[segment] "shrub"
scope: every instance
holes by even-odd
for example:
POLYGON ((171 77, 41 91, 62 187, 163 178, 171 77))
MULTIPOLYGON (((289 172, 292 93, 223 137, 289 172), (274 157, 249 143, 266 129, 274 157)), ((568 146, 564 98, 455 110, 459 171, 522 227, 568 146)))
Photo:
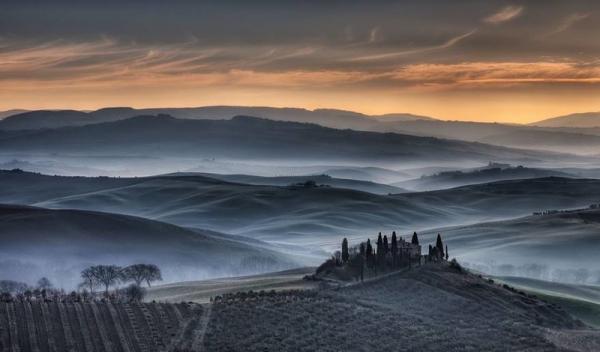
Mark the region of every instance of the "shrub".
POLYGON ((450 268, 451 268, 459 272, 463 272, 463 268, 462 267, 454 257, 450 262, 449 264, 450 268))
POLYGON ((143 301, 144 298, 146 293, 145 289, 140 286, 136 284, 132 284, 123 289, 123 293, 129 302, 139 302, 143 301))

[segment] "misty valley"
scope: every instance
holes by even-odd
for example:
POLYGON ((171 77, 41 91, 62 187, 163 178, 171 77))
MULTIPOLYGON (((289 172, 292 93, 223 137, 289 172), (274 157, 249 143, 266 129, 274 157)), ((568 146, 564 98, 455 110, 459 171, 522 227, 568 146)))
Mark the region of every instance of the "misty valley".
MULTIPOLYGON (((353 116, 353 120, 375 120, 354 130, 336 128, 343 117, 331 118, 333 112, 282 110, 270 109, 192 108, 185 117, 172 117, 165 112, 180 113, 177 109, 156 110, 153 115, 131 109, 107 109, 92 113, 30 111, 10 116, 0 122, 8 126, 0 135, 0 223, 1 245, 0 276, 6 302, 30 302, 31 306, 6 306, 5 321, 42 314, 36 328, 56 310, 66 309, 63 325, 50 328, 63 331, 70 324, 69 309, 84 310, 76 319, 85 319, 86 305, 106 302, 115 305, 90 311, 108 309, 108 320, 117 318, 121 309, 138 309, 135 302, 195 302, 188 306, 154 308, 152 303, 144 303, 159 320, 144 322, 149 326, 168 324, 192 339, 163 337, 157 346, 144 345, 144 331, 131 332, 136 339, 123 338, 119 348, 186 350, 241 350, 244 339, 231 344, 214 330, 238 335, 236 322, 269 302, 293 302, 310 311, 326 303, 334 307, 365 290, 378 295, 396 291, 408 302, 422 284, 436 286, 436 295, 467 294, 470 285, 484 285, 487 295, 520 297, 535 306, 562 307, 560 323, 553 318, 537 325, 581 330, 585 326, 600 326, 594 312, 600 311, 600 170, 600 162, 588 154, 555 153, 552 148, 521 149, 521 145, 497 146, 470 141, 381 132, 377 118, 353 116), (145 286, 143 270, 131 277, 132 268, 153 264, 159 272, 145 286), (258 117, 217 115, 231 112, 260 115, 258 117), (105 111, 119 114, 99 119, 105 111), (446 280, 458 280, 450 290, 446 280), (211 111, 210 120, 202 111, 211 111)), ((86 350, 95 348, 91 330, 80 337, 86 350)), ((126 324, 138 325, 133 311, 130 316, 114 334, 126 334, 126 324)), ((289 332, 292 351, 307 342, 289 332)), ((60 340, 61 346, 77 346, 77 338, 60 340)), ((409 123, 437 121, 411 116, 409 123)), ((37 347, 52 348, 37 335, 37 347)), ((248 339, 272 339, 257 332, 248 339)), ((120 327, 104 320, 107 330, 120 327)), ((502 331, 506 328, 496 324, 488 329, 502 331)), ((498 125, 503 134, 513 127, 498 125)), ((13 333, 23 333, 18 322, 13 333)), ((400 130, 404 119, 394 122, 400 130)), ((293 314, 290 307, 280 314, 293 314)))
POLYGON ((0 5, 0 352, 598 352, 600 347, 600 2, 587 0, 551 1, 514 0, 242 1, 129 0, 81 1, 1 0, 0 5))

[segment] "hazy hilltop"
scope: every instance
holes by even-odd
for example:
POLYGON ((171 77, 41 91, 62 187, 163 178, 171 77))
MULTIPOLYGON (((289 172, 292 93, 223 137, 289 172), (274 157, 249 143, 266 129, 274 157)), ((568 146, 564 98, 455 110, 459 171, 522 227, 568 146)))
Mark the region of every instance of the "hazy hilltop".
POLYGON ((137 263, 153 263, 159 265, 167 282, 180 281, 193 278, 205 278, 258 273, 294 267, 300 265, 289 256, 274 251, 269 245, 256 241, 244 241, 237 238, 202 230, 191 230, 153 220, 116 214, 75 210, 55 210, 14 205, 0 205, 0 236, 1 246, 0 275, 5 279, 34 282, 40 277, 46 276, 66 287, 74 287, 79 279, 79 271, 88 265, 101 264, 127 265, 137 263))
POLYGON ((600 148, 600 136, 596 135, 588 134, 582 131, 577 131, 581 133, 558 131, 554 129, 552 130, 519 130, 507 132, 486 137, 479 140, 480 142, 489 144, 529 149, 546 150, 558 152, 564 152, 593 155, 597 153, 600 148))
POLYGON ((558 209, 586 207, 600 199, 600 180, 573 179, 556 177, 496 182, 430 192, 397 194, 389 196, 333 187, 319 187, 314 185, 276 186, 233 183, 202 176, 162 176, 142 178, 77 178, 39 175, 27 173, 21 177, 10 172, 2 172, 0 182, 7 187, 0 188, 0 202, 37 205, 51 208, 84 209, 136 215, 189 227, 195 227, 271 240, 299 243, 315 242, 336 247, 340 235, 357 235, 374 229, 412 231, 421 227, 458 225, 463 223, 522 216, 546 209, 558 209), (40 188, 48 188, 48 192, 41 192, 40 188), (71 181, 74 187, 66 187, 71 181))
POLYGON ((12 110, 0 111, 0 120, 5 118, 9 116, 20 114, 28 111, 29 110, 21 109, 10 109, 12 110))
POLYGON ((381 115, 368 115, 351 111, 331 109, 314 109, 237 106, 207 106, 184 108, 154 108, 136 109, 128 107, 111 107, 92 111, 60 110, 40 110, 19 112, 0 120, 0 131, 34 130, 87 125, 128 119, 136 116, 153 115, 167 115, 180 119, 205 120, 226 120, 236 116, 254 116, 275 121, 310 123, 330 128, 389 133, 389 132, 494 144, 502 146, 568 152, 579 154, 591 154, 599 146, 600 128, 598 113, 575 114, 527 125, 522 125, 461 121, 450 121, 438 120, 430 117, 405 113, 393 113, 381 115))
MULTIPOLYGON (((367 181, 357 180, 349 178, 337 178, 324 174, 300 176, 277 176, 267 177, 250 175, 236 174, 228 174, 198 173, 197 175, 204 176, 229 182, 246 184, 259 185, 290 186, 296 185, 299 186, 309 186, 308 183, 313 182, 318 186, 327 186, 350 189, 376 194, 402 193, 407 191, 399 187, 367 181)), ((193 173, 176 173, 170 175, 177 176, 193 176, 197 174, 193 173)))
POLYGON ((575 127, 579 128, 600 127, 600 112, 587 112, 585 113, 576 113, 547 119, 531 123, 530 125, 536 126, 547 127, 568 127, 572 128, 575 127))
POLYGON ((4 121, 0 121, 0 129, 10 130, 25 129, 54 128, 68 126, 74 126, 118 120, 143 115, 151 115, 164 114, 183 119, 228 119, 234 116, 241 115, 255 116, 274 120, 313 123, 332 128, 348 128, 362 130, 376 129, 379 120, 389 122, 409 121, 423 119, 433 119, 429 117, 410 114, 396 114, 376 115, 372 116, 350 111, 331 109, 319 109, 311 110, 299 108, 286 108, 239 106, 207 106, 203 107, 179 108, 153 108, 137 109, 126 107, 111 107, 89 112, 66 110, 59 111, 41 110, 26 112, 15 110, 13 114, 6 112, 6 116, 11 116, 4 121))
POLYGON ((375 161, 379 160, 394 161, 474 161, 486 162, 490 160, 521 162, 519 161, 560 160, 565 155, 511 149, 483 144, 397 134, 334 129, 306 123, 286 122, 243 116, 235 117, 229 120, 199 120, 177 119, 164 115, 154 116, 140 116, 118 121, 81 126, 12 134, 0 139, 0 147, 4 153, 66 153, 70 155, 143 155, 147 156, 246 159, 302 160, 375 161))
POLYGON ((597 269, 597 259, 600 254, 600 209, 587 209, 541 215, 534 215, 502 221, 488 222, 425 231, 422 235, 423 239, 432 241, 438 232, 444 233, 444 239, 453 250, 451 256, 457 256, 461 261, 478 263, 480 270, 489 274, 504 275, 525 276, 548 280, 555 280, 564 282, 575 281, 574 277, 568 278, 569 273, 561 273, 560 270, 587 270, 586 276, 578 284, 593 283, 599 279, 593 271, 597 269))
POLYGON ((394 183, 393 185, 415 191, 427 191, 451 188, 473 184, 485 183, 506 180, 535 178, 552 177, 576 177, 575 175, 561 171, 549 169, 530 168, 521 166, 513 167, 509 165, 491 163, 489 166, 480 168, 462 170, 444 171, 431 175, 426 175, 415 179, 394 183))

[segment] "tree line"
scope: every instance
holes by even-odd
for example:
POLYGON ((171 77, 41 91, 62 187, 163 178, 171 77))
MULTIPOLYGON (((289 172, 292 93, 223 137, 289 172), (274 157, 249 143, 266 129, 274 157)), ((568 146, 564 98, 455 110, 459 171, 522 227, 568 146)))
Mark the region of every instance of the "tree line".
POLYGON ((78 286, 78 290, 67 293, 62 289, 56 289, 49 279, 45 277, 40 278, 34 287, 22 282, 10 280, 0 280, 0 300, 6 302, 15 300, 70 301, 88 301, 96 298, 95 289, 99 287, 104 289, 102 299, 133 301, 139 302, 143 300, 146 291, 141 285, 146 284, 149 288, 153 282, 162 280, 162 275, 159 267, 153 264, 134 264, 124 267, 113 265, 99 265, 91 266, 82 270, 80 274, 82 281, 78 286), (119 289, 118 285, 129 284, 130 285, 119 289), (111 287, 115 287, 114 293, 110 293, 111 287))
POLYGON ((448 247, 443 242, 440 234, 438 234, 435 245, 429 245, 427 255, 422 255, 418 234, 414 232, 410 241, 405 241, 397 236, 395 230, 390 237, 379 233, 374 247, 370 239, 350 248, 347 238, 343 238, 341 245, 341 250, 334 253, 333 257, 328 260, 317 269, 317 275, 326 271, 331 272, 338 268, 343 268, 344 273, 337 270, 336 274, 343 276, 345 271, 357 279, 363 280, 365 274, 374 275, 388 271, 406 267, 410 268, 414 265, 420 265, 423 261, 428 262, 439 262, 449 260, 448 247))

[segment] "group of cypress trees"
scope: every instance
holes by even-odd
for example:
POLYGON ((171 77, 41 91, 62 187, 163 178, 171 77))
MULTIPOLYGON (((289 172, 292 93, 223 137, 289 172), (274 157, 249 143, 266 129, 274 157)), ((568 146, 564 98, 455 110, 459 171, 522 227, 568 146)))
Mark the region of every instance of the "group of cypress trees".
POLYGON ((429 247, 427 259, 429 261, 440 261, 445 260, 447 261, 449 257, 448 249, 447 244, 445 247, 444 245, 440 234, 438 233, 435 246, 434 246, 429 245, 429 247))
MULTIPOLYGON (((349 267, 355 269, 360 272, 361 280, 363 276, 364 267, 376 271, 394 269, 406 266, 411 267, 414 262, 421 263, 421 256, 416 257, 412 255, 412 250, 408 253, 402 251, 395 231, 391 234, 391 240, 389 240, 387 235, 379 234, 374 248, 369 238, 366 242, 361 243, 358 248, 358 253, 354 252, 351 255, 348 241, 345 237, 342 241, 341 252, 338 257, 342 264, 348 264, 349 267)), ((448 259, 448 249, 444 245, 440 234, 438 234, 435 246, 429 245, 429 250, 426 261, 439 261, 448 259)), ((419 246, 418 234, 414 231, 411 241, 412 245, 419 246)))

